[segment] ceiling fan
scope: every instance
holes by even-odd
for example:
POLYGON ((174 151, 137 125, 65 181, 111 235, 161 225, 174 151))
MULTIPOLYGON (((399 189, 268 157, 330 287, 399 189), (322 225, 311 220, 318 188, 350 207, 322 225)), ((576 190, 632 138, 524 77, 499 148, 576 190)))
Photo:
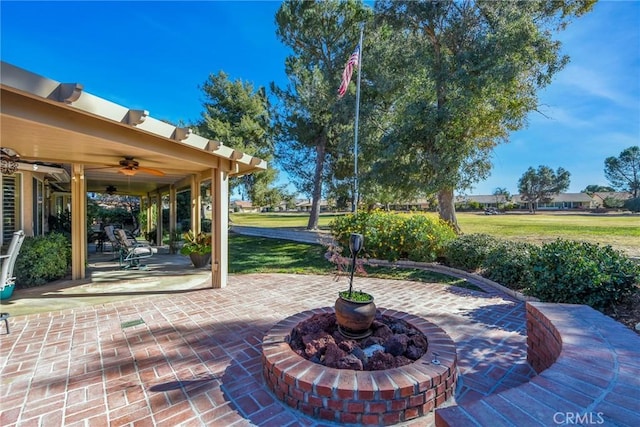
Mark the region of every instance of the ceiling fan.
POLYGON ((125 156, 124 159, 120 160, 118 164, 122 167, 117 172, 129 176, 134 176, 139 172, 146 173, 151 175, 160 176, 164 176, 165 173, 157 169, 149 168, 140 166, 138 161, 134 160, 134 158, 130 156, 125 156))

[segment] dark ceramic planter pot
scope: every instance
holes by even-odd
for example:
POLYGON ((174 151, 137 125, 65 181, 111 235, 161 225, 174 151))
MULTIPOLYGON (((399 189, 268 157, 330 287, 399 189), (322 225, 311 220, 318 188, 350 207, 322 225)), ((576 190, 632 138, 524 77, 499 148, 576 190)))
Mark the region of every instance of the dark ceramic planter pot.
POLYGON ((362 302, 351 301, 339 296, 335 303, 335 308, 336 318, 341 334, 347 337, 358 339, 366 337, 371 334, 370 328, 376 314, 376 307, 372 296, 370 301, 362 302))
POLYGON ((211 253, 204 254, 192 253, 189 256, 195 268, 200 268, 204 267, 210 262, 211 258, 211 253))

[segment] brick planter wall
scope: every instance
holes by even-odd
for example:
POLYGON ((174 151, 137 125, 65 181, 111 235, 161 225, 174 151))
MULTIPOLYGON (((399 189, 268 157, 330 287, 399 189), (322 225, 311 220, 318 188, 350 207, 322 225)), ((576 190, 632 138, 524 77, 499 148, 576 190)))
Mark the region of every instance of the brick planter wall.
POLYGON ((548 368, 556 361, 562 350, 562 340, 560 334, 549 318, 542 314, 538 308, 531 304, 526 304, 527 318, 527 361, 538 374, 548 368))
POLYGON ((296 325, 316 314, 334 312, 331 306, 293 315, 276 324, 264 337, 262 348, 263 370, 265 381, 278 398, 294 408, 310 416, 334 422, 373 425, 389 425, 423 416, 439 406, 454 395, 457 375, 455 345, 449 336, 440 328, 424 319, 402 312, 380 308, 379 312, 384 315, 404 320, 426 336, 428 343, 428 351, 424 356, 410 365, 382 371, 359 371, 328 368, 309 361, 293 352, 288 343, 290 333, 296 325), (433 352, 439 353, 440 365, 432 364, 433 352))

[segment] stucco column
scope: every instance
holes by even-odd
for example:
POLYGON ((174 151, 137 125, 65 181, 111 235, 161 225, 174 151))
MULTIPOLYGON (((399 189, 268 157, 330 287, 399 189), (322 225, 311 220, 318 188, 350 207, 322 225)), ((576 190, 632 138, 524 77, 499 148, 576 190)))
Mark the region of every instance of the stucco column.
POLYGON ((170 241, 175 247, 175 243, 173 239, 176 230, 177 220, 177 210, 176 189, 175 185, 171 184, 169 188, 169 231, 170 241))
POLYGON ((213 288, 222 288, 226 286, 228 273, 228 195, 229 189, 228 172, 218 169, 212 169, 212 185, 213 207, 212 236, 212 284, 213 288))
POLYGON ((163 246, 163 239, 162 241, 163 233, 163 225, 162 216, 163 212, 162 203, 162 195, 159 190, 155 192, 156 202, 155 206, 156 212, 156 246, 163 246))
POLYGON ((71 243, 72 257, 71 267, 73 280, 84 279, 85 274, 87 235, 86 214, 86 183, 84 175, 84 166, 80 164, 72 164, 71 191, 71 198, 72 202, 71 213, 71 231, 72 241, 71 243))
POLYGON ((195 176, 191 176, 191 184, 190 188, 191 194, 191 228, 196 236, 198 234, 202 231, 201 226, 200 203, 201 199, 200 194, 200 182, 199 177, 195 176))

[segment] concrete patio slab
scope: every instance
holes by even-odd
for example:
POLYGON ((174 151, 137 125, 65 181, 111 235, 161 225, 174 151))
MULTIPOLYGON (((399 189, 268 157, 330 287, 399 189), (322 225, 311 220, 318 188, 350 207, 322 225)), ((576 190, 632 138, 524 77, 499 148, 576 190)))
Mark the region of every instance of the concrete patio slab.
POLYGON ((10 300, 3 300, 1 307, 3 312, 10 312, 11 316, 15 316, 76 308, 103 303, 128 300, 135 297, 147 295, 160 295, 166 293, 175 293, 200 288, 211 288, 211 267, 199 269, 193 267, 189 258, 178 254, 169 254, 168 249, 160 247, 157 254, 150 258, 144 269, 122 269, 117 258, 111 253, 95 253, 91 250, 87 267, 87 279, 75 281, 69 280, 59 280, 43 286, 16 290, 10 300))

